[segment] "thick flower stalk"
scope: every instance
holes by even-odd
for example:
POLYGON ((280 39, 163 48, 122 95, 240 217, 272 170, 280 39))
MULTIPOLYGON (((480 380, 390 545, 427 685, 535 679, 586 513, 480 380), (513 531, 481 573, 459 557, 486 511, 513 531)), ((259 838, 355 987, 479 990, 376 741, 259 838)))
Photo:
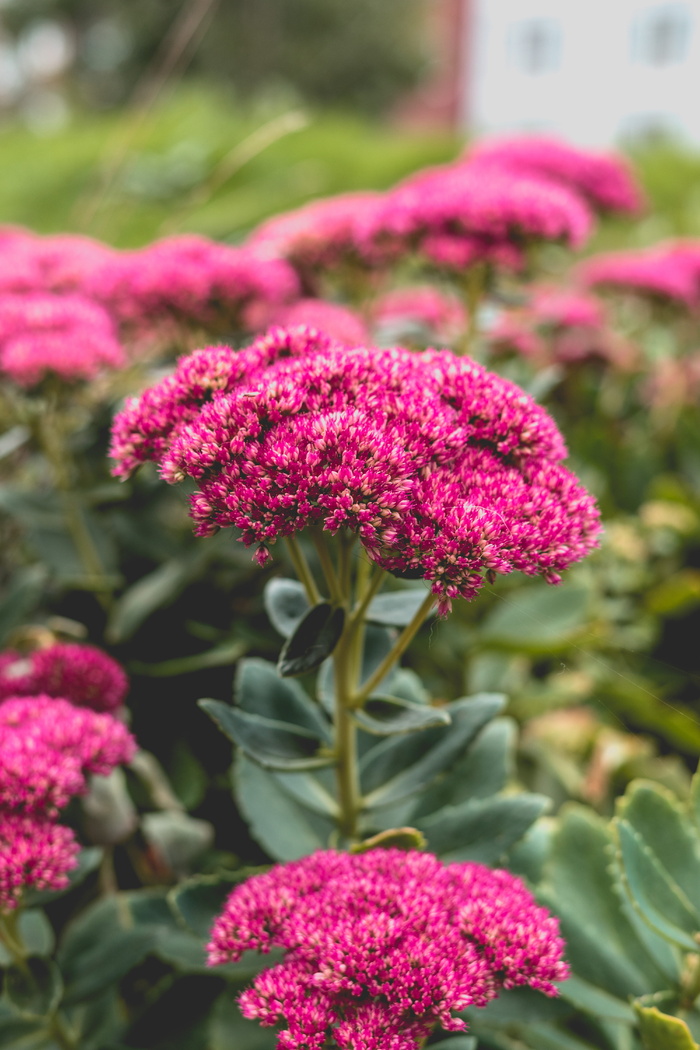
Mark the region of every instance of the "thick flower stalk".
POLYGON ((0 917, 18 907, 26 890, 63 889, 68 883, 67 873, 76 867, 79 848, 71 829, 55 823, 44 817, 28 816, 22 813, 0 810, 0 917))
POLYGON ((310 528, 358 537, 372 562, 388 572, 428 580, 444 614, 454 597, 474 598, 487 575, 518 570, 557 582, 559 572, 584 556, 596 543, 600 525, 593 500, 561 464, 566 447, 551 417, 520 389, 468 359, 434 349, 418 355, 405 350, 339 346, 312 329, 275 330, 240 353, 223 348, 202 351, 180 361, 176 373, 128 405, 115 421, 113 447, 117 474, 124 477, 143 461, 154 458, 170 483, 192 477, 199 487, 190 504, 198 535, 207 536, 223 527, 235 527, 245 545, 258 545, 257 558, 263 564, 276 541, 310 528))
POLYGON ((122 667, 107 654, 93 646, 73 643, 62 643, 48 646, 27 654, 11 651, 0 653, 0 701, 13 697, 45 695, 65 699, 78 706, 90 708, 98 712, 111 711, 121 706, 128 690, 128 679, 122 667))
POLYGON ((4 759, 0 768, 0 808, 53 816, 74 796, 87 791, 87 773, 107 775, 116 765, 130 761, 135 751, 135 741, 124 725, 110 715, 76 707, 67 700, 44 696, 10 698, 0 704, 0 750, 4 759))
POLYGON ((246 950, 283 949, 284 961, 260 974, 239 1000, 243 1014, 267 1026, 285 1022, 277 1043, 280 1050, 322 1050, 331 1040, 342 1050, 415 1050, 436 1026, 455 1031, 466 1029, 466 1022, 455 1014, 469 1007, 483 1007, 503 989, 525 985, 556 996, 556 983, 569 976, 556 919, 537 905, 523 883, 510 873, 470 863, 443 864, 430 854, 389 849, 354 855, 327 850, 254 877, 234 890, 215 924, 208 949, 211 966, 239 959, 246 950))

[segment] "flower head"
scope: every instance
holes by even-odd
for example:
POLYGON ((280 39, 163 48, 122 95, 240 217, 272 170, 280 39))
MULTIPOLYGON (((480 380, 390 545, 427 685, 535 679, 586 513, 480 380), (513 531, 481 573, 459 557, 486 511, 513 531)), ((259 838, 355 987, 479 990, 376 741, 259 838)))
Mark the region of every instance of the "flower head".
POLYGON ((385 195, 383 203, 366 216, 357 218, 357 235, 366 248, 395 257, 412 251, 445 268, 461 271, 474 262, 487 262, 499 267, 518 269, 523 265, 527 246, 547 241, 561 242, 574 247, 584 242, 591 229, 592 218, 589 208, 577 193, 553 180, 496 167, 483 170, 478 166, 457 163, 422 171, 407 179, 385 195))
POLYGON ((643 205, 643 194, 622 157, 582 149, 557 139, 541 136, 522 136, 511 138, 486 140, 469 149, 465 159, 470 166, 483 168, 484 172, 490 168, 508 169, 521 174, 542 176, 567 186, 583 196, 593 208, 606 212, 638 213, 643 205))
POLYGON ((251 250, 218 243, 196 235, 182 235, 161 240, 136 251, 117 253, 94 271, 90 284, 91 295, 104 304, 122 321, 150 325, 169 320, 199 324, 206 327, 222 316, 230 329, 232 325, 250 327, 246 322, 247 311, 260 306, 277 307, 295 297, 298 292, 297 280, 293 271, 282 259, 263 258, 251 250))
POLYGON ((521 880, 509 873, 470 863, 443 865, 433 855, 389 849, 353 855, 327 850, 252 878, 234 890, 214 926, 208 948, 210 965, 238 960, 249 948, 265 952, 276 946, 287 954, 281 963, 263 972, 239 999, 244 1015, 268 1025, 284 1020, 288 1028, 280 1034, 278 1046, 286 1050, 321 1049, 330 1033, 344 1050, 414 1050, 436 1023, 448 1030, 465 1029, 465 1022, 453 1014, 470 1006, 483 1007, 503 989, 525 984, 551 995, 557 994, 554 982, 568 977, 556 920, 536 904, 521 880))
POLYGON ((123 724, 108 714, 77 708, 66 700, 45 696, 10 698, 0 705, 0 750, 4 758, 0 771, 0 808, 20 808, 27 812, 43 812, 51 816, 74 796, 87 790, 86 773, 107 775, 116 765, 130 760, 135 750, 135 741, 123 724))
POLYGON ((358 222, 369 220, 384 201, 384 195, 378 192, 363 191, 343 194, 313 201, 293 211, 276 216, 266 221, 252 234, 247 243, 249 247, 264 257, 288 259, 309 283, 322 271, 332 270, 347 264, 370 269, 382 264, 384 258, 365 241, 357 238, 358 222))
POLYGON ((0 912, 9 912, 18 906, 25 891, 31 888, 36 890, 64 888, 68 882, 67 873, 76 867, 79 848, 71 829, 54 823, 44 818, 0 810, 0 912))
POLYGON ((14 652, 0 653, 0 701, 9 697, 45 695, 66 699, 79 706, 91 708, 96 711, 111 711, 121 705, 128 690, 128 679, 120 665, 105 653, 93 646, 78 644, 56 644, 25 655, 14 652))
POLYGON ((696 308, 700 303, 700 245, 696 242, 673 242, 655 245, 647 249, 603 253, 588 260, 579 267, 579 277, 586 286, 613 289, 676 304, 686 308, 696 308))
POLYGON ((35 293, 23 295, 11 294, 0 296, 0 370, 22 386, 31 387, 43 380, 49 374, 54 374, 69 382, 94 379, 102 370, 121 368, 127 361, 117 337, 113 321, 101 306, 80 295, 35 293))
POLYGON ((199 536, 232 525, 246 545, 259 544, 261 559, 275 540, 316 524, 335 534, 342 526, 356 533, 374 561, 392 573, 418 575, 430 581, 444 613, 454 596, 473 597, 482 583, 482 573, 520 571, 558 581, 558 573, 595 545, 600 525, 593 500, 560 464, 566 449, 552 418, 517 387, 470 360, 432 349, 419 355, 400 348, 342 347, 310 329, 277 330, 238 354, 223 348, 182 359, 174 376, 129 405, 115 423, 113 453, 118 462, 115 473, 126 474, 146 458, 155 459, 170 483, 193 477, 198 489, 190 503, 199 536), (208 386, 200 379, 210 362, 214 366, 208 386))
POLYGON ((275 315, 275 325, 287 327, 309 326, 325 332, 331 338, 349 346, 366 344, 368 340, 367 329, 360 315, 349 308, 338 303, 315 298, 305 298, 298 300, 275 315))

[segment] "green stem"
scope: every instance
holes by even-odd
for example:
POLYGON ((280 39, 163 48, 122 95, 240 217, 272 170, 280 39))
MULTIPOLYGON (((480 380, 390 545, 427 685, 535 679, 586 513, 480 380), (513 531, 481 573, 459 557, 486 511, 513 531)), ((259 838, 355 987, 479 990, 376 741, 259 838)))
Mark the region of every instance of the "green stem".
POLYGON ((55 405, 49 405, 46 410, 38 419, 37 430, 42 449, 52 469, 54 480, 60 496, 64 518, 83 568, 103 607, 108 608, 111 603, 111 588, 98 551, 86 524, 79 503, 79 498, 72 485, 71 459, 66 447, 64 430, 59 411, 55 405))
POLYGON ((464 284, 465 298, 467 313, 467 325, 460 352, 465 355, 473 352, 474 344, 479 335, 478 324, 478 313, 486 283, 486 272, 485 265, 477 263, 468 268, 465 277, 464 284))
POLYGON ((372 693, 392 667, 399 659, 417 633, 435 602, 435 596, 429 591, 415 615, 399 636, 391 650, 380 664, 359 690, 353 693, 350 698, 351 706, 355 708, 361 707, 364 702, 372 693))
POLYGON ((335 737, 336 771, 339 810, 338 827, 341 836, 350 842, 357 841, 357 824, 361 802, 357 754, 357 731, 352 717, 350 700, 354 686, 352 638, 349 622, 334 652, 335 710, 335 737))
MULTIPOLYGON (((372 600, 380 589, 386 578, 387 574, 381 567, 374 565, 370 579, 368 584, 366 584, 361 595, 359 593, 357 603, 353 609, 351 619, 356 628, 364 620, 365 614, 372 600)), ((358 578, 358 592, 360 582, 358 578)))
POLYGON ((303 585, 309 602, 313 607, 320 602, 321 597, 312 573, 302 549, 294 535, 285 537, 285 540, 293 567, 299 580, 303 585))
POLYGON ((691 1010, 700 994, 700 955, 692 954, 688 958, 685 970, 681 979, 681 993, 679 1007, 686 1010, 691 1010))
POLYGON ((69 1032, 63 1020, 59 1014, 55 1013, 51 1018, 48 1026, 48 1030, 52 1038, 59 1046, 63 1050, 77 1050, 78 1045, 75 1040, 74 1036, 69 1032))
POLYGON ((321 529, 311 529, 310 534, 316 549, 324 576, 328 587, 331 600, 339 604, 347 604, 350 596, 344 593, 329 551, 326 537, 321 529))

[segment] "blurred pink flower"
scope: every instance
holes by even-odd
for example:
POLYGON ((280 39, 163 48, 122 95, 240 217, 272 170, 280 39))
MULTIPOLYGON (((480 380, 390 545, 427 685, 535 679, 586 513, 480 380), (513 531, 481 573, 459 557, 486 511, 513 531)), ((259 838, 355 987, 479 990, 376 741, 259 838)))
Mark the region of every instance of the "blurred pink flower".
POLYGON ((584 197, 592 208, 605 212, 638 213, 644 205, 643 193, 625 160, 618 155, 601 153, 582 149, 555 138, 534 135, 508 138, 487 139, 469 148, 463 160, 471 167, 481 168, 485 172, 492 168, 508 169, 519 175, 540 175, 567 186, 584 197))
POLYGON ((378 298, 372 305, 372 317, 376 325, 399 325, 407 323, 423 327, 435 341, 450 342, 458 337, 465 327, 467 321, 466 310, 455 296, 449 295, 430 285, 397 288, 378 298))
POLYGON ((284 327, 311 326, 324 332, 333 339, 349 346, 366 344, 369 337, 366 325, 358 313, 343 305, 321 299, 303 298, 284 308, 273 316, 273 323, 284 327))
POLYGON ((677 304, 689 309, 697 308, 700 304, 700 242, 663 242, 645 249, 605 253, 592 257, 581 264, 578 269, 578 277, 585 286, 605 288, 631 293, 677 304))
POLYGON ((76 705, 91 708, 96 711, 110 711, 121 705, 128 690, 128 679, 120 665, 105 653, 93 646, 69 643, 52 645, 25 655, 15 652, 0 653, 0 701, 10 697, 45 695, 66 699, 76 705))
POLYGON ((125 365, 126 359, 111 318, 101 306, 81 296, 37 293, 24 295, 14 294, 0 295, 0 370, 21 386, 32 387, 52 374, 70 382, 95 379, 104 369, 118 369, 125 365))

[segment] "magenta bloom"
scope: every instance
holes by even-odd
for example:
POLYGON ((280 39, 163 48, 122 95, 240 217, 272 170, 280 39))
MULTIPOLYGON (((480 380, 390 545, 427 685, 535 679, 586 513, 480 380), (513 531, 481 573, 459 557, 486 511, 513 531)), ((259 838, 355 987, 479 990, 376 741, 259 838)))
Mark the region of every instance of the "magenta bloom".
POLYGON ((277 946, 287 953, 281 963, 263 972, 239 998, 243 1014, 266 1025, 287 1021, 277 1043, 280 1050, 322 1050, 331 1036, 341 1050, 414 1050, 436 1024, 448 1030, 463 1030, 466 1023, 453 1014, 468 1007, 483 1007, 503 989, 526 985, 556 996, 555 983, 569 976, 556 919, 537 905, 522 882, 510 873, 473 863, 442 864, 430 854, 389 849, 354 855, 332 851, 320 852, 252 878, 234 890, 214 926, 208 950, 211 966, 239 959, 246 950, 266 952, 277 946))
POLYGON ((111 711, 121 705, 128 690, 128 679, 120 665, 105 653, 93 646, 77 644, 56 644, 25 655, 14 652, 0 653, 0 701, 10 697, 45 695, 66 699, 78 706, 91 708, 96 711, 111 711))
POLYGON ((121 321, 151 325, 167 319, 206 326, 223 321, 230 327, 249 327, 246 314, 261 307, 270 308, 278 307, 298 295, 297 279, 292 269, 282 260, 263 258, 250 250, 217 243, 195 234, 163 239, 136 251, 117 253, 93 273, 89 287, 94 298, 104 303, 121 321))
POLYGON ((517 387, 470 360, 432 349, 419 355, 403 349, 345 348, 312 329, 274 330, 241 352, 219 348, 201 351, 181 360, 176 373, 131 403, 115 420, 112 453, 117 461, 116 474, 125 476, 147 458, 158 461, 164 478, 173 483, 192 476, 199 488, 190 501, 197 535, 209 535, 222 527, 234 526, 245 545, 259 544, 258 559, 264 563, 270 543, 316 524, 334 534, 343 526, 356 533, 372 559, 391 573, 429 579, 444 613, 455 596, 474 597, 486 573, 518 570, 557 582, 559 571, 583 557, 596 543, 600 527, 594 501, 560 464, 566 452, 563 440, 550 416, 517 387))
POLYGON ((0 912, 8 912, 17 907, 25 890, 61 889, 68 884, 67 873, 76 867, 79 848, 71 829, 54 823, 49 820, 0 810, 0 912))
POLYGON ((28 812, 43 812, 51 816, 74 796, 87 790, 86 774, 91 773, 106 775, 117 765, 132 759, 136 747, 134 739, 123 724, 108 714, 77 708, 66 700, 43 696, 10 698, 0 705, 0 749, 3 759, 0 769, 0 809, 21 808, 28 812))
POLYGON ((48 293, 85 292, 85 285, 95 268, 104 264, 113 253, 113 248, 87 237, 74 234, 40 236, 29 230, 17 227, 3 227, 0 231, 0 293, 48 293))
POLYGON ((366 216, 358 217, 358 236, 366 248, 394 257, 412 251, 443 267, 460 271, 475 262, 489 262, 495 266, 517 269, 522 266, 528 246, 547 241, 561 242, 574 247, 582 244, 590 233, 592 218, 590 210, 578 194, 553 180, 494 167, 483 170, 477 166, 460 163, 425 170, 405 180, 385 196, 383 203, 366 216))
POLYGON ((640 211, 644 203, 642 192, 623 158, 613 154, 606 154, 578 148, 554 138, 539 136, 524 136, 512 138, 486 140, 469 149, 465 159, 470 167, 479 167, 485 172, 491 168, 507 169, 519 175, 543 176, 568 187, 583 196, 595 210, 635 214, 640 211))
POLYGON ((595 256, 580 265, 578 273, 585 286, 614 289, 673 303, 691 309, 696 308, 700 303, 700 242, 672 242, 656 245, 648 249, 606 253, 595 256))
POLYGON ((359 314, 347 307, 337 303, 315 298, 305 298, 298 300, 275 315, 274 324, 286 327, 311 326, 324 332, 331 338, 348 346, 366 344, 369 337, 367 329, 359 314))
POLYGON ((100 305, 80 295, 36 294, 0 296, 0 370, 21 386, 32 387, 52 373, 67 381, 91 380, 106 369, 117 369, 125 365, 126 359, 110 317, 100 305))
POLYGON ((384 203, 385 195, 377 192, 359 191, 313 201, 296 210, 273 217, 262 224, 248 239, 247 245, 265 258, 285 258, 294 265, 308 282, 321 272, 333 270, 345 265, 358 266, 371 269, 381 265, 386 260, 367 241, 358 239, 358 225, 364 221, 370 221, 375 212, 384 203))

